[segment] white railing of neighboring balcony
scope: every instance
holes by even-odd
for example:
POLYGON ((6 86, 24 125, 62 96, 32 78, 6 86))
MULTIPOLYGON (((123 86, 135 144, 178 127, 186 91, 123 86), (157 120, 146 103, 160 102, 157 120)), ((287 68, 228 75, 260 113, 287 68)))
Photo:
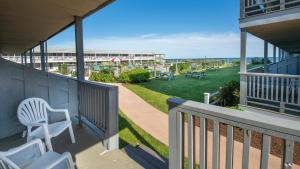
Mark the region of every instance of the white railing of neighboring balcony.
MULTIPOLYGON (((284 104, 288 104, 293 105, 300 106, 300 76, 298 75, 275 74, 261 73, 239 73, 243 76, 246 76, 246 79, 247 85, 245 86, 247 89, 246 97, 249 98, 277 102, 284 106, 284 104)), ((240 97, 244 97, 246 96, 242 96, 240 97)), ((287 109, 289 108, 284 108, 287 109)))
POLYGON ((299 143, 300 139, 300 120, 296 118, 292 118, 281 114, 267 114, 245 111, 240 111, 212 105, 192 101, 188 101, 172 98, 168 100, 169 108, 169 169, 184 169, 184 161, 187 157, 188 164, 188 168, 192 169, 196 168, 196 154, 199 154, 199 164, 201 169, 204 169, 211 165, 213 169, 220 169, 220 147, 226 146, 226 153, 221 155, 226 155, 226 169, 233 169, 234 160, 233 155, 235 151, 234 144, 234 128, 242 129, 244 134, 243 139, 243 151, 240 160, 241 160, 243 169, 248 169, 249 165, 251 136, 253 132, 262 133, 262 141, 261 160, 259 161, 261 169, 267 169, 269 164, 270 147, 271 143, 271 137, 281 138, 284 142, 284 148, 282 160, 282 168, 287 169, 292 168, 294 147, 295 142, 299 143), (213 164, 208 164, 208 144, 207 140, 208 136, 207 121, 209 120, 213 122, 212 141, 212 155, 212 163, 213 164), (227 131, 226 138, 226 145, 220 144, 220 126, 225 125, 227 131), (200 133, 195 134, 197 122, 200 127, 200 133), (196 136, 200 137, 199 142, 196 142, 196 136), (185 156, 185 148, 187 148, 187 156, 185 156), (199 149, 196 149, 196 144, 198 144, 199 149), (201 120, 196 121, 194 119, 197 118, 201 120), (187 117, 187 125, 185 123, 187 117), (185 132, 186 125, 187 129, 185 132), (187 136, 185 133, 187 131, 187 136))
POLYGON ((241 0, 241 18, 244 18, 252 16, 274 12, 288 9, 300 6, 300 0, 241 0))

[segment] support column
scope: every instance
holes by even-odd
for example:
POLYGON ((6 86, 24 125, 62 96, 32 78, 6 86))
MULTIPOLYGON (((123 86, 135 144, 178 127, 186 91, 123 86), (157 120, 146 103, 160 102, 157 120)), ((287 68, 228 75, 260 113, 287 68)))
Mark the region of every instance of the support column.
MULTIPOLYGON (((75 18, 75 35, 76 53, 76 70, 77 75, 78 97, 78 101, 79 99, 81 94, 80 91, 80 87, 81 83, 79 82, 83 82, 85 81, 84 64, 84 60, 83 41, 83 37, 82 22, 82 18, 81 18, 77 16, 75 18)), ((81 116, 82 112, 81 107, 80 109, 82 103, 79 100, 78 109, 78 114, 79 124, 82 125, 82 121, 81 116)))
POLYGON ((276 47, 277 46, 273 45, 273 63, 276 63, 276 47))
MULTIPOLYGON (((245 73, 247 72, 246 57, 246 50, 247 34, 246 30, 242 29, 241 30, 241 38, 240 61, 240 73, 245 73)), ((246 105, 247 103, 247 76, 242 74, 240 76, 240 104, 242 105, 246 105)))
POLYGON ((281 54, 281 50, 282 49, 278 48, 278 52, 279 62, 281 61, 281 56, 282 52, 281 54))
POLYGON ((83 39, 82 22, 82 18, 78 17, 75 17, 75 32, 76 50, 76 55, 77 73, 77 80, 80 81, 85 81, 84 66, 84 58, 83 43, 83 39))
POLYGON ((24 52, 24 62, 27 67, 27 52, 24 52))
POLYGON ((24 64, 24 56, 22 52, 21 55, 21 64, 24 64))
POLYGON ((44 46, 44 42, 40 42, 40 50, 41 64, 41 69, 42 71, 46 71, 45 58, 45 53, 44 48, 45 50, 44 46))
POLYGON ((33 60, 33 68, 35 68, 35 53, 34 48, 32 48, 32 52, 33 60))
POLYGON ((264 41, 264 72, 266 73, 267 72, 268 58, 268 42, 266 41, 264 41))
POLYGON ((30 67, 33 68, 33 54, 32 50, 34 49, 30 49, 29 51, 30 63, 30 67))
POLYGON ((49 68, 48 61, 48 54, 47 41, 44 42, 45 48, 45 52, 44 50, 45 54, 45 71, 49 72, 48 71, 48 66, 49 68))

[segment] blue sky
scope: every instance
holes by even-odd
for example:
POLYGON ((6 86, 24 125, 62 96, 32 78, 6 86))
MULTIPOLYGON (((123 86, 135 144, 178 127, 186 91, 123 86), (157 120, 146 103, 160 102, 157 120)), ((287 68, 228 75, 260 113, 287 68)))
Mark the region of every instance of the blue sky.
MULTIPOLYGON (((103 51, 145 52, 165 53, 168 58, 175 58, 212 57, 239 57, 239 26, 238 22, 239 12, 239 4, 238 0, 231 0, 227 1, 221 0, 116 0, 114 3, 85 19, 83 23, 84 29, 84 48, 92 50, 103 51)), ((74 26, 52 38, 49 42, 49 48, 74 48, 74 26)), ((249 55, 254 56, 261 56, 262 52, 262 41, 249 36, 249 55)))

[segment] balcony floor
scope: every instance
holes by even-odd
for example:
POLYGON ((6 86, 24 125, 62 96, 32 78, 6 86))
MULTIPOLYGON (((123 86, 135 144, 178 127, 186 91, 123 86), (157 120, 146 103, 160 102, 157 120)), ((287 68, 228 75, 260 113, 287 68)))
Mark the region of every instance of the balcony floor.
MULTIPOLYGON (((52 142, 54 150, 55 151, 60 153, 68 151, 72 154, 74 162, 76 163, 78 169, 97 169, 101 168, 110 169, 124 168, 129 169, 139 169, 143 168, 123 152, 121 150, 117 150, 105 152, 105 149, 102 144, 101 141, 93 131, 86 127, 81 128, 77 125, 73 125, 74 132, 76 139, 76 143, 72 145, 69 135, 68 131, 66 131, 61 135, 57 137, 52 139, 52 142)), ((9 138, 4 139, 0 140, 0 151, 4 151, 22 144, 27 141, 19 136, 21 135, 17 135, 9 138)))

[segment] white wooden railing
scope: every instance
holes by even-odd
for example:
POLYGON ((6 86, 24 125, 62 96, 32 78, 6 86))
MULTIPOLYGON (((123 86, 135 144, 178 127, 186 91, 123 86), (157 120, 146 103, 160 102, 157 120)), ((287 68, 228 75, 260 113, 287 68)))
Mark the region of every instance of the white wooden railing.
POLYGON ((265 14, 278 11, 286 10, 292 8, 299 7, 300 5, 300 0, 241 0, 241 18, 245 18, 247 17, 254 16, 262 14, 265 14))
POLYGON ((300 120, 296 118, 292 118, 281 114, 275 114, 271 113, 267 114, 247 111, 240 111, 217 106, 179 99, 173 98, 168 100, 169 110, 169 169, 183 169, 185 160, 187 157, 188 164, 188 168, 192 169, 196 168, 196 161, 199 161, 200 168, 203 169, 210 168, 207 166, 212 166, 213 169, 219 169, 220 167, 228 169, 233 169, 234 159, 243 164, 242 165, 242 169, 248 169, 251 164, 249 164, 250 154, 251 135, 254 131, 262 134, 262 148, 260 161, 257 161, 261 169, 266 169, 270 167, 274 167, 273 159, 269 158, 270 153, 271 137, 281 138, 284 142, 284 150, 281 164, 278 162, 278 168, 289 169, 293 167, 294 143, 300 141, 300 120), (233 155, 237 151, 234 142, 234 128, 242 129, 244 134, 243 141, 242 156, 233 159, 233 155), (227 131, 226 138, 226 144, 221 143, 220 138, 220 125, 225 125, 227 131), (208 142, 208 131, 207 126, 208 120, 213 122, 212 141, 208 142), (225 167, 221 165, 220 161, 221 147, 226 147, 226 152, 222 155, 226 157, 226 162, 225 167), (208 154, 212 154, 211 165, 208 161, 208 154), (210 142, 212 143, 212 151, 207 147, 210 142), (188 119, 187 125, 184 119, 188 119), (195 128, 200 125, 199 129, 195 128), (186 151, 188 155, 184 155, 186 151), (200 119, 197 122, 196 118, 200 119), (213 153, 208 153, 209 150, 213 153))
MULTIPOLYGON (((246 95, 247 98, 251 98, 277 102, 283 104, 287 104, 296 105, 300 106, 300 76, 298 75, 275 74, 261 73, 239 73, 243 76, 246 76, 246 95)), ((241 96, 241 97, 245 97, 246 96, 241 96)))

